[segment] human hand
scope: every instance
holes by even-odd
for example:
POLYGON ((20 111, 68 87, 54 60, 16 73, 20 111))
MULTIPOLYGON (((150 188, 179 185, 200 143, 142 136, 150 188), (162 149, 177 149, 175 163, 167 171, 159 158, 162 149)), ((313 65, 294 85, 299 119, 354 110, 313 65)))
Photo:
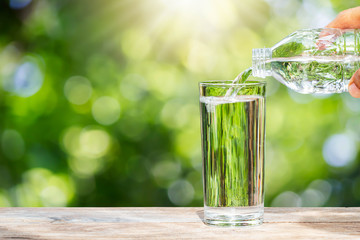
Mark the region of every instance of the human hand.
MULTIPOLYGON (((360 27, 360 7, 356 7, 354 8, 348 9, 343 11, 339 13, 335 19, 326 26, 328 28, 351 29, 359 29, 360 27)), ((358 69, 354 74, 350 80, 348 88, 349 90, 350 95, 356 98, 360 98, 360 69, 358 69)))

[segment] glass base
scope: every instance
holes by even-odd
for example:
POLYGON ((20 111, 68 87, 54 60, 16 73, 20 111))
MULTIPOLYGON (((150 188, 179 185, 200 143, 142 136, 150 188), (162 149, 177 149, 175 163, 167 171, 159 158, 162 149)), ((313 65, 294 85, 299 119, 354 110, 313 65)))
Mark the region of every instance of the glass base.
POLYGON ((255 226, 259 225, 263 223, 263 219, 264 209, 262 204, 261 206, 245 207, 204 207, 204 222, 209 225, 229 227, 244 226, 255 226))

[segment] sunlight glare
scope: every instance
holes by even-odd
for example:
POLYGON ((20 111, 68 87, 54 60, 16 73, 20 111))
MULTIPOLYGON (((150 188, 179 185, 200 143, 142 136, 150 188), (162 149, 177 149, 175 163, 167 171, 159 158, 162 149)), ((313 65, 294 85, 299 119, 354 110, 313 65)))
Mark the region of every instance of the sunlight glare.
POLYGON ((197 12, 201 11, 204 7, 205 6, 212 2, 211 1, 203 0, 161 0, 162 3, 167 7, 171 9, 172 9, 184 12, 197 12))
POLYGON ((232 26, 236 20, 236 13, 234 3, 230 1, 216 0, 180 0, 182 1, 174 0, 160 0, 164 8, 163 11, 167 16, 172 16, 175 21, 184 25, 188 30, 190 29, 195 32, 203 34, 212 34, 216 32, 232 26))

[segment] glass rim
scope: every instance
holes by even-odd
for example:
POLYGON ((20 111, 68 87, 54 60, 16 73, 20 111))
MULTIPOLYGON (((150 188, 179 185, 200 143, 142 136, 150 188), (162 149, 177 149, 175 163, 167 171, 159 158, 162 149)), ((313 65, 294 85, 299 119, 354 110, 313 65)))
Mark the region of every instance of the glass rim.
POLYGON ((209 80, 207 81, 199 82, 199 86, 266 86, 267 82, 263 80, 250 80, 243 83, 233 83, 232 84, 233 80, 209 80))

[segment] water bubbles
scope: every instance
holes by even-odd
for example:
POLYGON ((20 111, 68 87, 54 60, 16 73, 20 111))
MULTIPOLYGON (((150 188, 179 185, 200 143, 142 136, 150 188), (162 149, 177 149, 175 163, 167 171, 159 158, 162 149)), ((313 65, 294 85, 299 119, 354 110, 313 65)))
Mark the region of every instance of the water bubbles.
POLYGON ((347 165, 352 162, 355 158, 357 153, 357 149, 353 139, 349 136, 345 134, 336 134, 327 139, 323 147, 323 155, 325 160, 330 166, 337 167, 343 167, 347 165))
POLYGON ((92 93, 92 88, 91 84, 87 78, 79 76, 73 76, 66 81, 64 88, 64 93, 66 98, 72 103, 77 105, 81 105, 86 103, 90 98, 92 93))
POLYGON ((290 191, 286 191, 277 196, 272 202, 271 205, 273 207, 299 207, 302 205, 302 201, 298 194, 295 193, 290 191))
POLYGON ((190 182, 186 180, 176 180, 168 189, 168 196, 171 202, 177 205, 181 206, 189 204, 193 199, 194 197, 194 189, 190 182))
POLYGON ((21 64, 16 68, 14 73, 9 77, 4 79, 4 89, 9 92, 11 92, 19 96, 24 97, 29 97, 33 95, 39 91, 43 83, 43 75, 38 65, 35 60, 29 58, 28 60, 21 64))
POLYGON ((16 160, 21 158, 24 154, 25 148, 25 144, 23 139, 19 132, 18 131, 9 129, 4 131, 1 137, 1 145, 4 155, 10 159, 16 160))
POLYGON ((111 97, 107 96, 103 96, 103 97, 98 98, 95 102, 92 107, 92 114, 95 120, 99 123, 103 125, 110 125, 114 123, 119 119, 120 113, 120 106, 117 100, 111 97))

